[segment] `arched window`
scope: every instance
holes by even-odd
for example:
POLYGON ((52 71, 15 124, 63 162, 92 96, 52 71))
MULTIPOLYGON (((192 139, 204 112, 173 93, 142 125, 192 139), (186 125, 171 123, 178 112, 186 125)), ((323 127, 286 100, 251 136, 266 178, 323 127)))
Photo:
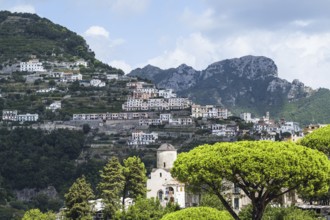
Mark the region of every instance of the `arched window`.
POLYGON ((160 177, 162 177, 162 173, 160 173, 160 177))
POLYGON ((166 163, 164 161, 164 168, 166 168, 166 163))

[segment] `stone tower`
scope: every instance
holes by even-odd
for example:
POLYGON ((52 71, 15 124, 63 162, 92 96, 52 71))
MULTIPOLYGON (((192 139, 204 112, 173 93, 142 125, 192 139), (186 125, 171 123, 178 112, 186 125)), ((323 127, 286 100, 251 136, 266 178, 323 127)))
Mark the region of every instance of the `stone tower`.
POLYGON ((174 147, 173 145, 165 143, 166 144, 162 144, 157 150, 157 168, 159 168, 167 170, 171 169, 173 166, 173 164, 177 157, 177 151, 174 147))

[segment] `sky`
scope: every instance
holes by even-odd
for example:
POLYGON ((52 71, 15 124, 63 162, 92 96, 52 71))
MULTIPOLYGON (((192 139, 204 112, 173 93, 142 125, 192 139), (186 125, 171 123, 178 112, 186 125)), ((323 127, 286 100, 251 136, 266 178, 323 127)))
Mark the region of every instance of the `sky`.
POLYGON ((112 66, 123 69, 127 73, 136 68, 141 68, 149 64, 165 69, 176 67, 184 63, 198 70, 202 70, 212 63, 222 60, 250 55, 270 57, 277 64, 279 77, 291 81, 297 78, 306 85, 315 89, 321 87, 330 89, 330 0, 288 0, 284 1, 272 0, 145 0, 0 0, 0 10, 35 13, 56 23, 66 27, 84 37, 98 59, 112 66))

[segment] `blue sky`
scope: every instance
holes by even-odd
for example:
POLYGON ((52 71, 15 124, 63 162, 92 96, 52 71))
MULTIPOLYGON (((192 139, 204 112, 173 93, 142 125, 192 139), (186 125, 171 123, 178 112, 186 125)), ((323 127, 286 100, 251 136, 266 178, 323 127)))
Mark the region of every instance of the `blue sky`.
POLYGON ((113 66, 121 68, 127 73, 132 69, 150 64, 163 68, 178 67, 182 62, 199 70, 204 69, 211 63, 225 59, 250 55, 266 56, 273 59, 278 66, 279 77, 289 80, 298 79, 307 85, 313 88, 325 87, 330 89, 330 15, 328 11, 330 7, 330 0, 288 0, 284 1, 272 0, 233 0, 229 1, 211 0, 87 0, 0 0, 0 10, 4 10, 35 13, 82 35, 90 46, 95 52, 97 58, 113 66))

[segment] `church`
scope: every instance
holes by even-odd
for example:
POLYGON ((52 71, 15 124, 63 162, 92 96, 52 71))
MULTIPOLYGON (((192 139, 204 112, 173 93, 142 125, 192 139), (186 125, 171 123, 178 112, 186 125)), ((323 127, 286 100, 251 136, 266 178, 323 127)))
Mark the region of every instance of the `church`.
POLYGON ((164 206, 169 202, 173 202, 178 204, 182 208, 193 206, 197 206, 199 202, 199 196, 194 194, 186 192, 185 184, 180 182, 176 180, 171 176, 170 171, 177 157, 177 150, 170 144, 165 143, 160 146, 157 150, 157 167, 152 170, 150 177, 147 181, 147 198, 152 198, 153 197, 159 199, 160 203, 164 206))

